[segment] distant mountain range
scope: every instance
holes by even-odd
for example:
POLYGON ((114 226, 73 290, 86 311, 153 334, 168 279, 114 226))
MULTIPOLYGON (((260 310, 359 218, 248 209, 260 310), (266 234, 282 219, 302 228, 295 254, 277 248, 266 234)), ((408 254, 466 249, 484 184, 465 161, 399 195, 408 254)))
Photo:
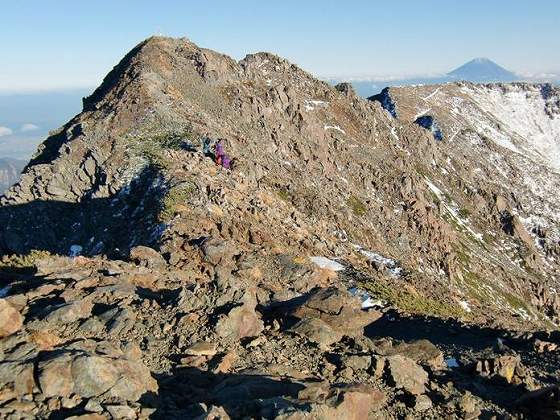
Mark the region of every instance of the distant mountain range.
POLYGON ((41 141, 48 136, 49 131, 56 129, 73 116, 79 113, 82 107, 82 98, 90 94, 91 89, 78 89, 54 91, 13 93, 0 92, 0 158, 8 158, 28 160, 32 155, 41 141))
POLYGON ((12 185, 17 182, 22 171, 27 162, 27 161, 15 159, 7 158, 0 158, 0 196, 12 185))
MULTIPOLYGON (((415 85, 438 84, 446 83, 463 80, 478 83, 503 82, 511 82, 524 79, 516 74, 504 68, 487 58, 475 58, 444 75, 429 77, 419 77, 403 79, 371 80, 360 80, 351 82, 358 94, 364 97, 367 97, 380 92, 384 88, 388 86, 406 86, 415 85)), ((331 82, 335 84, 344 80, 332 80, 331 82)))

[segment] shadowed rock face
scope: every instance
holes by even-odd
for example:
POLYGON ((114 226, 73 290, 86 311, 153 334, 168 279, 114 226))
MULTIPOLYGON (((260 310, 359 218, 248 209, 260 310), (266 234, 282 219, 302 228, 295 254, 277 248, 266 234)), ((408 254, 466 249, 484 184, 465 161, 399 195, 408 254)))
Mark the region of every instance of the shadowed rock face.
POLYGON ((555 92, 531 85, 451 85, 388 90, 379 98, 361 99, 347 86, 331 87, 270 52, 249 55, 239 62, 186 40, 154 37, 135 47, 84 102, 84 111, 43 142, 18 183, 0 199, 0 279, 7 284, 4 320, 21 319, 19 328, 5 328, 0 366, 0 397, 11 402, 2 414, 21 410, 25 394, 42 395, 23 408, 35 415, 67 417, 87 412, 186 418, 200 416, 265 417, 309 415, 360 418, 377 411, 386 418, 425 409, 427 417, 499 415, 514 409, 515 399, 532 388, 550 384, 547 375, 559 368, 541 353, 534 358, 533 344, 544 352, 555 347, 556 336, 539 332, 538 342, 516 330, 540 329, 558 319, 560 304, 555 293, 559 251, 554 196, 558 182, 546 153, 548 131, 537 140, 509 123, 493 104, 512 104, 525 96, 524 111, 534 108, 545 115, 538 126, 555 133, 555 92), (506 384, 494 384, 495 372, 484 366, 511 350, 522 354, 506 384), (232 161, 231 171, 219 166, 202 151, 202 137, 219 138, 232 161), (441 360, 451 356, 465 370, 451 371, 441 360), (532 164, 534 185, 522 183, 532 164), (431 118, 430 124, 417 124, 424 115, 431 118), (435 126, 443 137, 435 140, 435 126), (467 369, 481 361, 481 369, 467 369), (485 327, 470 327, 465 320, 485 327))

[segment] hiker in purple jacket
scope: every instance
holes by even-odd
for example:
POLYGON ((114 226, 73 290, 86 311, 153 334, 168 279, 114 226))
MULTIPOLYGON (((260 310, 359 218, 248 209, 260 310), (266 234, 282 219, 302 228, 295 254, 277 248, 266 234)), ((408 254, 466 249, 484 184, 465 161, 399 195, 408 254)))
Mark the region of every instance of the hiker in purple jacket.
POLYGON ((215 146, 215 151, 216 163, 217 163, 221 165, 221 161, 223 158, 225 154, 224 152, 222 140, 220 138, 215 146), (218 162, 218 158, 220 161, 219 163, 218 162))
POLYGON ((231 161, 228 155, 224 154, 223 158, 222 159, 222 166, 226 169, 231 169, 231 161))
POLYGON ((231 160, 228 155, 226 155, 224 151, 222 139, 220 139, 217 143, 215 147, 215 160, 216 164, 225 168, 226 169, 231 169, 231 160))

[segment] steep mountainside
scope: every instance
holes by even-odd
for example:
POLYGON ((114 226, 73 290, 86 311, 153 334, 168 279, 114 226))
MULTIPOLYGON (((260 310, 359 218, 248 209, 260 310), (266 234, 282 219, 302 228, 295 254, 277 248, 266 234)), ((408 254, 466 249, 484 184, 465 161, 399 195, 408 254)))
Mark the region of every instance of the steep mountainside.
POLYGON ((7 283, 0 305, 0 327, 4 339, 0 381, 15 400, 26 394, 41 395, 28 407, 41 415, 98 412, 112 415, 219 418, 228 416, 337 418, 398 417, 407 414, 469 418, 482 411, 497 414, 523 409, 549 394, 529 395, 516 407, 513 402, 525 392, 551 383, 548 374, 558 367, 532 348, 548 351, 558 338, 548 332, 525 336, 523 331, 555 327, 560 317, 558 290, 559 235, 557 190, 560 182, 554 151, 558 149, 558 91, 548 86, 459 84, 386 90, 369 101, 358 97, 347 83, 332 87, 271 53, 250 54, 239 62, 186 40, 153 37, 136 46, 107 76, 100 87, 84 101, 84 111, 43 142, 19 181, 0 200, 1 279, 7 283), (233 159, 232 171, 219 166, 201 153, 201 137, 223 138, 226 151, 233 159), (509 108, 521 115, 510 119, 509 108))
POLYGON ((3 193, 19 179, 20 174, 24 167, 26 162, 21 160, 5 158, 0 158, 0 194, 3 193))

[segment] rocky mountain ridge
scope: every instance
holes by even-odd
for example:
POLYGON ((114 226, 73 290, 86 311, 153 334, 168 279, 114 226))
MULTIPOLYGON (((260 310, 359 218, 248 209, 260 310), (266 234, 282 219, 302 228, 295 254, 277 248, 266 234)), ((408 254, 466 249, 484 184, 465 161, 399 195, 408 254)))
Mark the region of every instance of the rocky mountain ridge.
POLYGON ((185 40, 154 37, 136 46, 107 76, 100 87, 84 102, 84 111, 44 142, 18 182, 0 200, 0 248, 5 256, 1 265, 6 297, 1 300, 3 320, 17 320, 4 334, 0 379, 8 391, 0 409, 15 417, 23 397, 30 412, 63 416, 88 412, 107 417, 279 417, 346 418, 419 416, 472 418, 475 413, 519 413, 549 393, 529 394, 514 404, 525 392, 550 385, 556 361, 542 363, 558 338, 545 330, 555 328, 560 308, 556 293, 559 245, 555 195, 539 201, 539 194, 553 192, 559 184, 549 152, 554 149, 558 92, 541 86, 500 85, 487 87, 465 84, 388 90, 369 101, 358 97, 347 83, 333 88, 271 53, 255 53, 238 62, 185 40), (550 122, 533 121, 543 132, 536 140, 517 126, 503 127, 504 116, 487 108, 497 88, 534 98, 539 90, 550 122), (201 154, 201 137, 224 138, 227 153, 234 158, 231 172, 201 154), (85 378, 79 369, 60 370, 73 364, 108 368, 107 376, 85 378), (532 166, 539 169, 533 180, 536 190, 520 181, 532 166), (133 388, 121 386, 118 377, 131 377, 133 388), (12 382, 17 369, 25 383, 12 382), (456 340, 442 338, 456 330, 456 340), (507 166, 505 175, 495 168, 507 166))

